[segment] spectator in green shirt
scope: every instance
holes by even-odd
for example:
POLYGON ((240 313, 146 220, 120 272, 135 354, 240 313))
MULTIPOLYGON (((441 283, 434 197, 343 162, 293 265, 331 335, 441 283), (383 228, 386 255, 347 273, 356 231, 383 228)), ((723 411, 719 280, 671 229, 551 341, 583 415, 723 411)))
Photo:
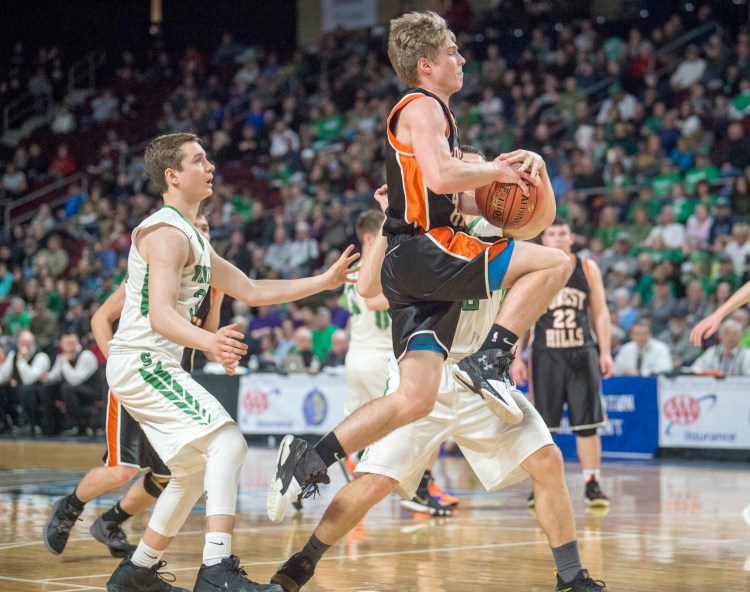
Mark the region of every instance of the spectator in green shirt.
POLYGON ((629 209, 628 218, 628 222, 634 222, 635 211, 640 208, 645 210, 647 219, 653 221, 657 219, 661 212, 662 204, 660 199, 655 197, 653 189, 649 186, 644 186, 640 188, 639 197, 632 201, 629 209))
POLYGON ((750 79, 744 77, 739 80, 739 94, 737 95, 731 100, 729 114, 732 119, 741 120, 748 115, 750 115, 750 79))
POLYGON ((325 360, 328 353, 331 348, 333 334, 339 328, 331 323, 331 311, 327 308, 323 306, 316 309, 313 319, 312 336, 312 352, 321 360, 325 360))
POLYGON ((686 223, 689 217, 695 213, 695 208, 698 202, 696 198, 686 195, 682 183, 678 182, 672 185, 670 189, 670 199, 677 221, 682 224, 686 223))
POLYGON ((660 168, 660 174, 653 178, 650 183, 654 197, 660 199, 668 196, 671 186, 681 180, 680 173, 675 169, 670 160, 664 160, 660 168))
POLYGON ((26 305, 23 299, 19 297, 15 297, 10 300, 10 304, 3 320, 6 336, 16 337, 21 330, 29 327, 30 321, 30 314, 26 309, 26 305))
POLYGON ((712 277, 712 293, 716 293, 718 286, 723 283, 727 283, 730 287, 732 293, 740 287, 740 282, 739 278, 735 272, 732 257, 725 253, 721 253, 718 257, 718 268, 712 277))
POLYGON ((623 229, 617 220, 617 213, 615 208, 610 206, 606 206, 601 211, 598 228, 594 232, 594 237, 601 240, 605 249, 611 248, 615 241, 617 236, 621 233, 623 229))
POLYGON ((310 127, 317 139, 327 143, 332 143, 340 138, 346 126, 346 121, 342 114, 338 111, 334 102, 329 99, 324 103, 322 116, 312 121, 310 127))
POLYGON ((650 221, 647 207, 642 204, 635 207, 631 207, 630 212, 632 212, 632 221, 628 228, 628 232, 630 236, 632 243, 635 247, 640 247, 648 237, 654 225, 650 221))
POLYGON ((696 189, 698 182, 704 180, 710 182, 717 180, 720 176, 720 172, 717 167, 712 165, 707 155, 698 153, 696 156, 696 161, 695 166, 687 170, 684 174, 685 189, 687 193, 693 193, 696 189))

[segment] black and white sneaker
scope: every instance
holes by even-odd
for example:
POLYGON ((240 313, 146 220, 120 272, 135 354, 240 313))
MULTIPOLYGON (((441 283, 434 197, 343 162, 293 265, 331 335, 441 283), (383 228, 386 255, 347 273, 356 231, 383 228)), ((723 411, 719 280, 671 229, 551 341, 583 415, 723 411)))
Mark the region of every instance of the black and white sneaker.
POLYGON ((507 376, 510 365, 514 358, 513 354, 499 349, 489 349, 479 351, 466 357, 453 367, 453 376, 463 386, 481 396, 490 410, 494 414, 509 424, 519 424, 523 418, 523 413, 514 400, 510 392, 516 384, 507 376))
POLYGON ((272 522, 280 522, 284 517, 290 506, 300 495, 302 499, 319 494, 318 483, 330 483, 325 464, 315 450, 308 447, 308 443, 304 440, 287 434, 281 442, 277 458, 277 470, 270 487, 267 499, 267 514, 272 522))
POLYGON ((451 516, 453 512, 451 507, 441 505, 430 494, 428 488, 418 488, 414 496, 411 500, 401 500, 400 504, 403 508, 417 513, 428 514, 435 517, 444 517, 451 516))

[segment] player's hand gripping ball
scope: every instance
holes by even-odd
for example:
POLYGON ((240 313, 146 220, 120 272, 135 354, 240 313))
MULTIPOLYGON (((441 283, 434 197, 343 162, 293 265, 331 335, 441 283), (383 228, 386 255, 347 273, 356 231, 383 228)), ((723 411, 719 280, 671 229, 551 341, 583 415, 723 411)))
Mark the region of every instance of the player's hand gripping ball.
POLYGON ((537 208, 537 203, 544 190, 544 186, 537 187, 532 184, 526 184, 529 189, 529 196, 524 195, 519 185, 510 183, 502 183, 498 181, 494 181, 475 190, 475 200, 478 208, 484 218, 493 225, 500 228, 513 229, 519 229, 527 225, 533 218, 537 208))

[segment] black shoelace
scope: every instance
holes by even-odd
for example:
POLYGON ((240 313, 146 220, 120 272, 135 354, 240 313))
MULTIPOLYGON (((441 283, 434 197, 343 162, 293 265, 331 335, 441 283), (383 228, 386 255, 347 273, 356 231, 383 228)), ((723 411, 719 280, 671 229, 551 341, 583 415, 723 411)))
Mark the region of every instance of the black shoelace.
POLYGON ((599 580, 594 580, 589 577, 584 582, 587 588, 594 591, 598 591, 603 589, 607 586, 603 581, 599 580))
POLYGON ((232 564, 230 567, 230 571, 236 572, 242 577, 249 582, 253 584, 257 584, 259 583, 250 579, 247 574, 243 567, 239 565, 239 558, 233 555, 232 560, 232 564))
POLYGON ((176 581, 176 576, 170 572, 162 572, 158 571, 168 563, 164 560, 160 560, 157 564, 154 565, 150 568, 153 573, 166 583, 170 584, 176 581))
POLYGON ((510 366, 516 356, 509 352, 499 352, 496 356, 494 362, 495 368, 499 376, 508 381, 511 385, 515 385, 515 382, 510 378, 509 373, 510 366))

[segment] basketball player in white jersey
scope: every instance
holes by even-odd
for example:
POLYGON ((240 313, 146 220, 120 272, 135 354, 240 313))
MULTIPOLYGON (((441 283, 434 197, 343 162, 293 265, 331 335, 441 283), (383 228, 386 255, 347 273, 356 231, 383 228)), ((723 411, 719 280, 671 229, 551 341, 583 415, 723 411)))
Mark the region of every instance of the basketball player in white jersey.
POLYGON ((234 324, 212 333, 189 322, 212 287, 252 306, 296 300, 323 290, 334 289, 348 279, 348 267, 358 258, 349 247, 329 270, 319 276, 294 280, 253 280, 215 253, 193 225, 201 202, 211 196, 214 167, 209 161, 199 139, 193 134, 182 133, 159 136, 147 146, 144 159, 151 184, 163 195, 164 206, 134 229, 129 257, 126 297, 118 330, 111 341, 106 376, 112 392, 140 426, 173 476, 155 505, 149 525, 133 555, 123 560, 106 584, 110 592, 166 592, 176 589, 159 576, 162 554, 181 527, 199 496, 206 495, 206 538, 202 561, 193 592, 247 592, 264 591, 281 592, 278 585, 261 585, 249 580, 231 549, 238 481, 248 448, 243 435, 222 405, 180 366, 184 348, 204 350, 224 365, 239 360, 247 348, 234 324))
MULTIPOLYGON (((105 436, 106 451, 104 457, 104 465, 91 469, 77 485, 72 493, 57 500, 42 534, 45 545, 54 555, 64 551, 71 531, 87 503, 130 482, 141 471, 143 475, 130 486, 124 497, 97 519, 89 529, 93 537, 107 546, 113 557, 126 557, 135 551, 136 546, 129 543, 121 526, 126 520, 150 507, 160 495, 170 478, 169 470, 155 452, 137 423, 121 406, 111 393, 108 402, 105 436)), ((109 342, 113 336, 113 325, 121 316, 125 300, 125 282, 96 310, 91 322, 93 335, 101 352, 108 358, 109 342)), ((212 332, 218 329, 219 315, 223 294, 213 294, 205 301, 191 322, 212 332)), ((195 226, 204 237, 210 238, 207 218, 202 214, 197 215, 195 226)), ((188 372, 192 371, 194 351, 186 348, 182 366, 188 372)), ((234 373, 234 364, 225 370, 230 374, 234 373)))
MULTIPOLYGON (((603 582, 594 581, 582 567, 578 552, 572 504, 565 482, 562 457, 540 415, 517 389, 510 392, 523 414, 522 422, 513 425, 503 422, 487 408, 482 399, 455 380, 453 372, 455 365, 464 357, 478 350, 500 307, 503 294, 498 290, 487 300, 467 301, 463 305, 454 342, 443 366, 438 399, 432 412, 426 417, 396 430, 366 449, 355 473, 360 477, 338 492, 303 550, 290 557, 271 579, 284 587, 285 592, 296 592, 312 577, 317 563, 328 548, 340 539, 363 519, 370 508, 394 491, 408 499, 415 493, 428 456, 447 438, 452 435, 487 491, 495 491, 518 482, 530 475, 535 484, 537 521, 548 538, 557 568, 557 592, 607 592, 603 582)), ((386 241, 380 236, 360 268, 357 290, 371 298, 380 291, 379 267, 385 252, 386 241)), ((397 361, 393 357, 390 362, 388 392, 396 390, 400 378, 397 361)), ((473 223, 472 232, 496 235, 498 230, 483 220, 473 223)), ((462 147, 466 159, 482 159, 481 153, 470 147, 462 147)), ((414 584, 404 581, 403 589, 411 589, 414 584)))

